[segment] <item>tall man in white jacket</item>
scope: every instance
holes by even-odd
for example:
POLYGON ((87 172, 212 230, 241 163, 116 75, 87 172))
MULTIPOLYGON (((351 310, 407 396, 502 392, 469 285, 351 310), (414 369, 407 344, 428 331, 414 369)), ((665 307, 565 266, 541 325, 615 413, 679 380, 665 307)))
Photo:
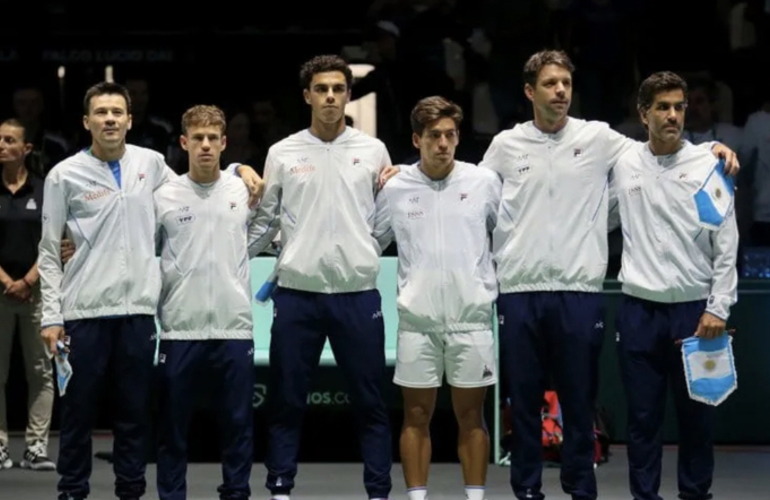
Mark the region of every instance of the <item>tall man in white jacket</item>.
MULTIPOLYGON (((500 291, 498 302, 500 351, 502 378, 511 406, 512 441, 510 479, 515 496, 520 499, 543 500, 542 483, 541 407, 550 374, 553 378, 563 411, 564 431, 561 471, 562 488, 576 500, 596 500, 593 421, 598 378, 598 360, 604 332, 604 301, 602 292, 607 266, 608 175, 622 153, 636 142, 613 131, 606 123, 567 117, 572 93, 572 63, 562 51, 544 51, 533 54, 524 67, 525 93, 533 104, 534 119, 497 134, 479 166, 496 171, 504 183, 499 219, 492 238, 500 291)), ((725 154, 733 167, 735 153, 717 144, 714 154, 725 154)), ((702 145, 707 152, 712 144, 702 145)))
POLYGON ((266 188, 255 223, 262 238, 254 245, 257 252, 267 249, 280 227, 282 248, 276 267, 278 282, 273 296, 274 310, 270 350, 268 395, 269 429, 267 487, 275 499, 286 500, 295 483, 301 426, 313 370, 319 361, 326 338, 330 342, 337 364, 349 383, 352 404, 357 420, 364 465, 364 485, 370 499, 387 498, 391 489, 391 432, 382 391, 385 371, 385 337, 380 296, 375 284, 379 270, 379 248, 372 234, 375 210, 375 197, 380 171, 391 164, 389 155, 383 142, 345 125, 344 111, 350 96, 352 72, 339 56, 317 56, 303 65, 300 76, 304 97, 312 112, 310 127, 273 144, 268 153, 265 169, 266 188))
MULTIPOLYGON (((682 363, 682 353, 674 342, 694 335, 711 339, 724 333, 731 306, 737 301, 737 270, 738 233, 732 199, 723 222, 715 228, 701 225, 693 197, 711 176, 717 176, 715 159, 709 152, 681 139, 687 100, 687 85, 681 77, 668 71, 654 74, 642 82, 638 95, 638 110, 649 134, 649 142, 636 144, 621 155, 613 171, 611 185, 611 226, 619 219, 622 226, 623 242, 622 265, 619 276, 623 294, 617 315, 617 348, 628 407, 628 455, 631 494, 635 500, 659 500, 662 450, 662 426, 667 397, 667 384, 671 382, 679 426, 678 482, 679 498, 697 500, 709 499, 714 465, 712 438, 715 408, 689 398, 682 363)), ((731 197, 727 191, 720 196, 731 197)))
POLYGON ((219 415, 223 483, 218 490, 220 498, 230 500, 248 499, 250 495, 249 481, 253 456, 253 413, 251 404, 254 380, 251 290, 248 239, 249 224, 255 212, 248 205, 249 191, 236 176, 220 174, 220 156, 226 145, 224 112, 213 106, 194 106, 183 114, 181 146, 189 154, 189 173, 170 181, 156 190, 154 198, 161 252, 161 291, 158 312, 160 331, 159 365, 161 370, 158 466, 158 493, 161 500, 186 500, 187 441, 196 385, 209 384, 219 399, 215 402, 219 415))
POLYGON ((394 382, 401 387, 404 400, 404 422, 401 433, 400 452, 409 500, 426 500, 431 454, 430 423, 435 406, 437 391, 445 376, 450 386, 453 405, 459 428, 458 447, 467 499, 484 500, 489 444, 483 413, 486 388, 497 383, 496 350, 493 333, 494 303, 497 296, 497 285, 490 247, 491 233, 496 221, 502 183, 493 172, 454 159, 463 114, 460 107, 441 97, 428 97, 418 102, 411 114, 414 146, 420 150, 420 162, 405 167, 378 194, 374 233, 383 251, 394 239, 398 246, 398 291, 399 327, 394 382))
MULTIPOLYGON (((57 469, 60 475, 58 487, 61 499, 83 499, 88 496, 92 454, 90 437, 97 407, 97 397, 104 378, 109 374, 114 386, 114 445, 115 495, 121 499, 137 499, 146 491, 145 473, 150 434, 148 411, 156 331, 155 318, 160 290, 160 275, 155 252, 155 218, 152 193, 175 175, 158 152, 124 143, 127 131, 131 125, 131 103, 127 89, 115 83, 100 83, 90 88, 85 95, 83 125, 92 135, 92 146, 58 163, 46 177, 43 205, 43 224, 38 263, 42 297, 42 333, 53 353, 59 340, 68 341, 73 375, 61 400, 61 434, 57 469), (62 237, 73 242, 76 250, 62 267, 62 237)), ((245 183, 255 183, 253 170, 244 166, 239 170, 245 183)), ((253 184, 254 194, 262 188, 253 184)))

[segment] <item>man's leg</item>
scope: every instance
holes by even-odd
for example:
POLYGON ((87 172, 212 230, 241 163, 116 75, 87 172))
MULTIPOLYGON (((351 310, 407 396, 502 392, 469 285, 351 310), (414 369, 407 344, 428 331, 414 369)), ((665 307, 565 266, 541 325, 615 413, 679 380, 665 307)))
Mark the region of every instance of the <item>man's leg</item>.
POLYGON ((161 500, 186 500, 187 443, 194 399, 196 382, 205 377, 204 369, 207 362, 206 341, 161 340, 158 356, 160 375, 158 400, 159 404, 158 433, 159 438, 157 460, 157 485, 158 495, 161 500))
POLYGON ((489 437, 484 416, 484 404, 487 387, 492 386, 498 382, 496 363, 494 335, 492 329, 484 331, 449 333, 445 335, 446 342, 445 361, 448 382, 452 389, 452 402, 459 429, 458 442, 458 453, 462 467, 467 500, 484 500, 485 488, 490 451, 489 437))
POLYGON ((16 306, 12 303, 10 298, 4 297, 0 294, 0 470, 13 468, 13 461, 10 456, 8 448, 8 429, 6 409, 6 395, 5 388, 9 373, 13 338, 16 328, 16 306))
POLYGON ((113 454, 113 468, 116 476, 115 485, 115 495, 121 499, 132 499, 139 498, 145 493, 146 487, 145 471, 148 456, 151 431, 150 420, 150 408, 152 385, 153 361, 156 346, 155 337, 157 329, 153 315, 137 315, 111 320, 116 327, 113 349, 113 371, 115 388, 114 397, 115 408, 113 454))
POLYGON ((564 437, 561 453, 561 480, 563 491, 576 500, 593 500, 598 497, 594 470, 595 456, 594 413, 598 386, 598 362, 604 334, 604 296, 600 293, 552 293, 548 321, 549 346, 554 364, 554 380, 563 415, 564 437))
POLYGON ((384 324, 381 311, 381 297, 377 290, 355 293, 336 294, 325 297, 332 319, 329 330, 330 344, 335 356, 336 362, 349 384, 354 414, 357 421, 364 466, 364 485, 370 499, 387 499, 392 487, 390 474, 392 462, 392 448, 390 423, 383 395, 383 383, 385 379, 385 341, 384 324))
POLYGON ((268 471, 266 486, 274 497, 288 495, 293 488, 297 469, 297 457, 300 440, 300 433, 313 371, 320 361, 326 337, 326 326, 321 311, 321 294, 290 290, 278 287, 273 296, 274 314, 270 340, 268 389, 266 395, 268 415, 268 449, 265 464, 268 471))
POLYGON ((253 419, 254 367, 253 354, 254 344, 253 340, 225 340, 216 342, 216 348, 212 351, 209 362, 218 383, 218 389, 221 399, 219 407, 218 417, 222 447, 222 466, 223 484, 217 489, 221 500, 245 500, 250 498, 251 492, 249 483, 254 456, 253 443, 253 435, 254 423, 253 419))
MULTIPOLYGON (((712 484, 714 468, 713 431, 715 414, 714 407, 691 399, 687 389, 680 346, 675 348, 671 340, 668 351, 668 367, 677 415, 679 434, 678 467, 678 478, 679 498, 686 500, 706 500, 711 498, 709 491, 712 484)), ((707 306, 704 300, 673 305, 670 309, 671 336, 675 339, 681 339, 690 336, 697 328, 700 318, 707 306)))
POLYGON ((64 322, 64 333, 70 340, 68 360, 72 368, 72 376, 66 389, 65 395, 60 398, 60 441, 57 468, 60 477, 58 485, 59 497, 62 500, 87 498, 90 491, 89 480, 92 469, 92 446, 91 435, 96 413, 97 401, 99 393, 107 367, 113 342, 110 320, 98 319, 64 322))
POLYGON ((504 375, 510 403, 510 416, 512 425, 510 480, 514 495, 520 500, 542 500, 542 444, 541 437, 542 431, 541 412, 545 387, 546 364, 545 346, 540 327, 546 295, 542 293, 501 294, 498 300, 499 331, 501 370, 504 375))
POLYGON ((628 422, 628 436, 627 451, 629 466, 630 492, 635 500, 662 500, 658 493, 661 481, 662 431, 666 400, 666 352, 671 348, 668 337, 668 315, 665 305, 623 296, 617 314, 617 347, 620 370, 627 404, 628 422))
POLYGON ((404 402, 404 420, 399 443, 401 461, 409 500, 422 500, 426 498, 429 472, 432 450, 430 432, 430 422, 435 408, 437 388, 441 386, 444 370, 443 342, 442 336, 435 334, 399 331, 397 339, 397 355, 394 378, 394 383, 402 387, 404 402))
POLYGON ((25 304, 18 317, 19 321, 19 331, 25 366, 28 389, 28 422, 26 434, 26 449, 22 463, 22 467, 37 470, 55 470, 55 464, 47 457, 48 440, 53 408, 54 394, 52 356, 41 336, 40 319, 41 308, 39 290, 34 295, 34 302, 30 304, 25 304))

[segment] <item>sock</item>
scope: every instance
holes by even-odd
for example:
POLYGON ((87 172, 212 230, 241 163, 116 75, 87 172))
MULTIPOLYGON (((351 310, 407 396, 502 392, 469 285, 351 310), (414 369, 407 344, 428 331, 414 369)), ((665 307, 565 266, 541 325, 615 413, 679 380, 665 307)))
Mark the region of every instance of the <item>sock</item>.
POLYGON ((465 490, 467 500, 484 500, 485 496, 485 486, 472 486, 466 485, 465 490))
POLYGON ((290 499, 289 495, 271 495, 271 500, 290 500, 290 499))
POLYGON ((426 500, 427 496, 427 489, 424 485, 419 487, 415 487, 407 489, 408 500, 426 500))

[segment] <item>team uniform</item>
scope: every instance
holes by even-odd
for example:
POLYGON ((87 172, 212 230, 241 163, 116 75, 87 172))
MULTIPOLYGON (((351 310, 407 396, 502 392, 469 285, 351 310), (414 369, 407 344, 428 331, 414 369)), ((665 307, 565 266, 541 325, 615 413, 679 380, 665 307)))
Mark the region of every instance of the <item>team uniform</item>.
POLYGON ((500 290, 498 301, 500 356, 506 389, 510 400, 513 435, 510 478, 514 494, 520 499, 541 499, 542 472, 541 411, 550 368, 564 413, 564 443, 562 449, 562 487, 576 499, 596 499, 593 422, 598 372, 598 360, 604 332, 604 300, 602 292, 608 256, 607 229, 608 200, 607 189, 608 175, 620 154, 634 142, 615 132, 606 123, 569 118, 566 125, 556 133, 543 133, 530 121, 496 135, 479 166, 496 171, 503 181, 502 200, 496 228, 493 233, 493 250, 500 290))
POLYGON ((737 261, 738 233, 732 202, 727 217, 718 229, 708 229, 701 226, 693 196, 713 172, 716 161, 712 154, 685 141, 683 147, 672 155, 655 157, 646 144, 638 144, 622 155, 612 174, 611 189, 612 196, 611 225, 621 222, 623 237, 622 267, 619 276, 623 295, 617 317, 617 345, 621 371, 627 399, 629 436, 628 451, 631 494, 637 500, 659 500, 662 448, 661 435, 666 401, 667 383, 671 381, 679 425, 678 485, 680 498, 709 499, 714 466, 712 433, 714 421, 714 407, 689 399, 680 352, 674 341, 694 335, 704 311, 726 321, 731 307, 737 300, 737 261))
POLYGON ((494 303, 497 297, 497 285, 490 247, 490 234, 495 225, 502 186, 498 177, 493 172, 456 160, 453 169, 444 180, 432 180, 421 171, 418 164, 403 166, 399 175, 390 180, 378 195, 374 234, 382 250, 395 239, 398 245, 398 300, 399 322, 394 383, 403 387, 422 388, 441 387, 444 375, 451 386, 465 388, 489 386, 497 383, 495 342, 492 327, 494 303))
POLYGON ((336 361, 350 385, 352 402, 359 425, 364 465, 364 483, 370 498, 387 498, 391 488, 391 434, 382 389, 385 366, 385 338, 380 296, 375 284, 380 267, 377 241, 372 236, 375 211, 375 193, 380 170, 391 163, 384 143, 348 126, 344 132, 331 142, 324 142, 304 129, 271 146, 266 162, 265 175, 266 186, 255 223, 257 239, 254 249, 259 252, 267 248, 280 228, 282 249, 276 263, 277 287, 273 295, 274 309, 270 350, 269 415, 270 413, 267 487, 274 495, 288 494, 294 486, 301 426, 312 370, 318 364, 327 336, 334 352, 336 361))
POLYGON ((58 463, 60 499, 88 497, 92 453, 90 436, 96 412, 98 392, 105 376, 111 376, 115 384, 113 395, 115 403, 114 444, 115 494, 120 498, 137 498, 146 491, 145 470, 150 435, 148 417, 156 328, 154 319, 160 288, 160 274, 155 253, 153 191, 174 175, 160 153, 127 144, 124 156, 115 162, 103 162, 84 150, 56 165, 47 176, 44 187, 42 236, 39 247, 39 268, 42 298, 42 328, 62 324, 69 341, 69 359, 73 372, 66 393, 61 399, 61 430, 58 463), (64 236, 73 242, 78 250, 62 269, 60 247, 64 236))
POLYGON ((187 439, 194 400, 191 396, 198 385, 211 381, 216 395, 221 399, 217 403, 221 437, 223 485, 218 489, 222 499, 245 499, 250 497, 249 481, 253 456, 253 413, 251 403, 254 383, 252 310, 251 303, 250 270, 247 230, 253 213, 248 206, 249 192, 238 177, 222 175, 217 181, 203 186, 184 175, 159 188, 154 196, 161 249, 161 267, 162 287, 158 312, 160 331, 159 365, 161 370, 159 448, 158 453, 158 489, 161 500, 180 500, 186 498, 187 439))

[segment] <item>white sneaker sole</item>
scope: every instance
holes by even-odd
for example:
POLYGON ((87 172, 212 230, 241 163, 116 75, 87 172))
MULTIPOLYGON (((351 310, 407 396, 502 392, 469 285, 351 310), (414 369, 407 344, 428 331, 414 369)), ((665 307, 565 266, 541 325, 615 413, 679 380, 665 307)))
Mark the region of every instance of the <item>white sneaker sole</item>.
POLYGON ((13 468, 13 462, 10 458, 5 461, 1 463, 0 464, 0 470, 13 468))

